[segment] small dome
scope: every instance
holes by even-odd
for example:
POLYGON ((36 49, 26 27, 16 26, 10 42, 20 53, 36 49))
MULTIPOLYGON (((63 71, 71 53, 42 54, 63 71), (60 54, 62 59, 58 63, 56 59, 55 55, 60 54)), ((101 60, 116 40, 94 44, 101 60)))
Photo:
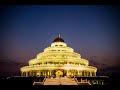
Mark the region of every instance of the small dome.
POLYGON ((55 39, 54 40, 53 42, 64 42, 64 41, 60 36, 60 34, 57 35, 59 36, 55 39))

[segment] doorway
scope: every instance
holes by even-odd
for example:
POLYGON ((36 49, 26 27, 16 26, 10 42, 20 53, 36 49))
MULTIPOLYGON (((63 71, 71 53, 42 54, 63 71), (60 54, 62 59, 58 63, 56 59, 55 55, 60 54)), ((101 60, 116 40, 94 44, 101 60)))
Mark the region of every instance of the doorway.
POLYGON ((60 77, 63 76, 63 72, 61 70, 57 70, 59 71, 56 71, 55 75, 56 73, 56 77, 60 77))

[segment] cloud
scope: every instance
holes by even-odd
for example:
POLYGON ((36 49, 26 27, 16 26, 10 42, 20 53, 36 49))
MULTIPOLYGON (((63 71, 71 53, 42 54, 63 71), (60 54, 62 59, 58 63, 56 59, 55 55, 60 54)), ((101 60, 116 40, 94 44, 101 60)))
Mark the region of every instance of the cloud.
POLYGON ((25 63, 21 63, 12 61, 10 60, 6 60, 8 61, 0 61, 0 76, 9 76, 20 75, 20 68, 23 66, 25 66, 25 63))
POLYGON ((104 58, 103 60, 101 60, 102 62, 100 62, 98 59, 100 59, 94 56, 93 57, 90 57, 90 59, 89 62, 91 66, 93 66, 97 68, 97 73, 98 75, 106 75, 106 74, 118 73, 119 74, 120 73, 120 64, 118 60, 116 60, 117 62, 113 62, 113 60, 108 58, 104 58), (112 62, 111 61, 112 61, 112 62), (113 63, 112 62, 113 62, 113 63))
MULTIPOLYGON (((21 74, 20 69, 22 67, 28 65, 25 63, 17 62, 14 60, 0 60, 0 76, 9 76, 20 75, 21 74)), ((100 75, 105 75, 111 73, 120 73, 120 64, 119 63, 115 64, 111 65, 113 66, 110 65, 99 62, 98 62, 96 57, 93 57, 89 60, 90 66, 93 66, 97 68, 97 74, 100 75)))
POLYGON ((100 69, 101 68, 105 67, 107 64, 99 62, 97 57, 93 56, 94 57, 91 57, 89 61, 89 65, 94 66, 100 69))

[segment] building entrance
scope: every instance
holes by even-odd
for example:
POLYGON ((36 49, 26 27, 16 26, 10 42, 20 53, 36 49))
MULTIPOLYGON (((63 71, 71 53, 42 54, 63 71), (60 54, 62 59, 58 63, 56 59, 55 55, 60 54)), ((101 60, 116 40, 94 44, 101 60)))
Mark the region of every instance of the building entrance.
POLYGON ((63 72, 61 70, 57 70, 59 71, 56 71, 55 75, 56 73, 56 77, 60 77, 63 76, 63 72))

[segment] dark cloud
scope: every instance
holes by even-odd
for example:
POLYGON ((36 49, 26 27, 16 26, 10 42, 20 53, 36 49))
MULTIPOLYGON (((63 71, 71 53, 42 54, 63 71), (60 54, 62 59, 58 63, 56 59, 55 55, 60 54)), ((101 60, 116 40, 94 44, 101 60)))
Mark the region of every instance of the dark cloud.
POLYGON ((111 66, 104 68, 98 70, 97 74, 100 75, 112 75, 117 74, 115 75, 120 75, 120 65, 115 65, 117 66, 111 66))
MULTIPOLYGON (((10 60, 5 60, 7 61, 0 61, 0 76, 9 76, 20 75, 20 68, 27 65, 26 63, 15 62, 10 60)), ((92 60, 88 60, 90 61, 90 65, 96 67, 97 67, 98 71, 97 72, 98 75, 105 75, 114 73, 118 73, 119 75, 120 71, 120 67, 119 63, 116 65, 112 66, 108 66, 105 64, 99 63, 94 60, 95 59, 90 59, 92 60)))
POLYGON ((119 74, 120 72, 120 65, 119 60, 115 60, 117 61, 116 63, 114 59, 114 63, 113 60, 112 60, 108 58, 103 58, 105 59, 101 60, 103 62, 99 62, 99 60, 97 60, 98 58, 94 56, 90 58, 92 59, 89 60, 90 65, 96 67, 97 69, 97 74, 100 75, 106 75, 114 73, 119 74), (112 63, 113 61, 113 65, 112 63), (111 61, 112 61, 112 62, 111 63, 111 61))
POLYGON ((20 69, 21 67, 26 65, 27 64, 23 63, 7 60, 9 61, 0 61, 0 76, 9 76, 20 75, 20 69))
POLYGON ((92 66, 94 66, 98 68, 101 68, 107 65, 107 64, 99 62, 98 61, 100 60, 97 60, 98 58, 94 56, 92 56, 91 58, 90 56, 89 64, 92 66))

